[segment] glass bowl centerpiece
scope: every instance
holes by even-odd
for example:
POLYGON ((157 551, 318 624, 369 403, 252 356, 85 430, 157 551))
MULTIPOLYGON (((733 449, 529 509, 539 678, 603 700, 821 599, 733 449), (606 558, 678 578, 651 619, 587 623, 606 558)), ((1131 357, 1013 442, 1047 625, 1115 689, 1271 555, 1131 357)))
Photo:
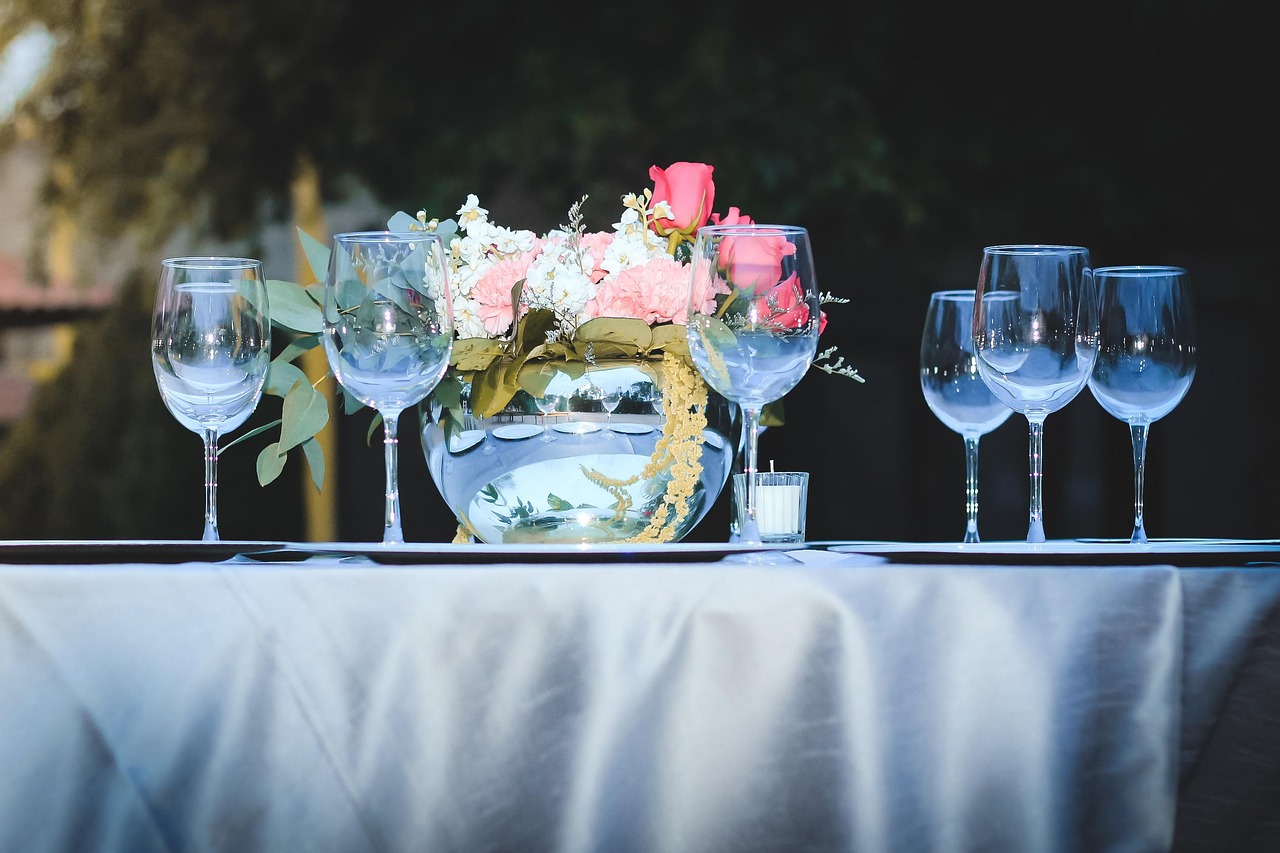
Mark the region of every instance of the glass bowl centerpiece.
MULTIPOLYGON (((691 294, 690 248, 699 226, 752 222, 735 207, 714 214, 715 188, 709 164, 681 162, 649 171, 654 187, 622 196, 622 214, 610 231, 588 232, 583 223, 584 197, 568 209, 568 224, 542 234, 497 225, 474 194, 447 221, 399 212, 388 221, 389 231, 419 230, 440 235, 449 252, 449 294, 456 335, 447 373, 419 409, 422 445, 430 475, 459 524, 457 539, 497 543, 673 542, 687 535, 713 505, 733 468, 741 433, 740 411, 706 386, 690 360, 685 328, 691 299, 713 304, 713 294, 691 294)), ((323 480, 323 462, 311 438, 324 425, 299 370, 286 363, 266 391, 286 396, 280 439, 259 456, 259 481, 267 482, 278 473, 288 449, 301 444, 317 484, 323 480)), ((295 284, 271 281, 275 323, 302 336, 276 362, 299 355, 312 326, 310 289, 295 284)), ((831 349, 819 354, 814 366, 860 380, 831 349)), ((300 231, 312 268, 323 269, 328 250, 300 231)), ((847 302, 825 294, 824 301, 847 302)))

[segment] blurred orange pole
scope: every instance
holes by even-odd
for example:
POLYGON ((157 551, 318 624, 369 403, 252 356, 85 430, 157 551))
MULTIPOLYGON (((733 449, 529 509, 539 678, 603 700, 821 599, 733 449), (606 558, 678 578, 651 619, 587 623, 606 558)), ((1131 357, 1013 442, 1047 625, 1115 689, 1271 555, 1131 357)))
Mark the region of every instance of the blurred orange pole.
MULTIPOLYGON (((317 346, 303 355, 299 363, 308 378, 326 398, 329 410, 329 422, 315 437, 325 457, 325 489, 316 491, 308 475, 303 480, 307 540, 314 542, 335 541, 337 528, 336 486, 337 468, 336 419, 338 415, 333 377, 328 376, 328 364, 322 347, 317 346)), ((318 171, 310 157, 304 154, 299 156, 296 173, 291 186, 291 202, 295 225, 323 243, 329 240, 321 195, 318 171)), ((317 282, 300 242, 294 239, 295 281, 305 286, 317 282)))

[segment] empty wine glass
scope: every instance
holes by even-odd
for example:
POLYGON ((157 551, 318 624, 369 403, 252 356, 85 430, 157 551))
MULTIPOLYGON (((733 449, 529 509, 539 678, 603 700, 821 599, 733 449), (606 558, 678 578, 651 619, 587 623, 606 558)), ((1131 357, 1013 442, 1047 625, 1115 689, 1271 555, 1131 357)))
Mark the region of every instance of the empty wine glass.
POLYGON ((1098 355, 1088 382, 1092 394, 1108 413, 1129 425, 1134 458, 1134 522, 1130 541, 1135 544, 1148 542, 1144 521, 1144 487, 1147 440, 1150 424, 1171 412, 1187 393, 1196 371, 1197 343, 1192 297, 1185 269, 1174 266, 1114 266, 1094 270, 1099 296, 1098 355))
POLYGON ((378 412, 383 422, 386 480, 382 544, 404 543, 398 484, 398 419, 402 411, 427 398, 447 370, 452 350, 453 328, 446 259, 442 239, 432 233, 376 231, 335 234, 324 290, 324 348, 332 371, 346 393, 378 412))
POLYGON ((270 362, 270 325, 267 294, 260 261, 254 259, 213 257, 186 257, 164 259, 154 303, 151 352, 154 373, 164 404, 181 425, 203 437, 205 472, 203 541, 218 541, 217 494, 217 439, 244 423, 258 405, 270 362))
MULTIPOLYGON (((789 225, 708 225, 698 229, 693 248, 687 337, 693 362, 709 386, 742 409, 747 440, 744 455, 744 473, 758 473, 758 430, 761 408, 788 393, 804 376, 816 354, 821 314, 821 296, 814 273, 809 235, 805 228, 789 225)), ((756 477, 749 475, 744 518, 739 530, 739 541, 746 544, 761 544, 757 522, 756 477)))
POLYGON ((548 425, 548 419, 552 414, 565 412, 569 412, 569 401, 574 391, 574 385, 565 374, 556 371, 540 396, 533 399, 542 416, 542 424, 544 431, 539 441, 550 443, 556 439, 548 425))
MULTIPOLYGON (((1012 409, 994 397, 979 375, 973 341, 973 317, 975 290, 940 290, 931 294, 926 314, 920 352, 920 381, 924 398, 930 409, 946 427, 962 435, 965 448, 966 490, 966 526, 963 543, 980 542, 978 531, 978 463, 980 438, 1005 422, 1012 415, 1012 409)), ((1013 294, 1003 293, 992 298, 1015 298, 1013 294)))
POLYGON ((1043 425, 1047 417, 1074 399, 1087 382, 1096 354, 1096 298, 1088 249, 1083 247, 1047 245, 1004 245, 985 247, 975 294, 974 335, 980 376, 997 399, 1027 418, 1030 437, 1030 520, 1027 542, 1045 542, 1042 502, 1043 425))

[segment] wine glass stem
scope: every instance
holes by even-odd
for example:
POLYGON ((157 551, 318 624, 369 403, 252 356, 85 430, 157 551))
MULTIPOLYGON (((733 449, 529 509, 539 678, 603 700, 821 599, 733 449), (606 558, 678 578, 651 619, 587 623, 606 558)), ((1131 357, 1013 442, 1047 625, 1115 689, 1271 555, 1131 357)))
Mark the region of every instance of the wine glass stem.
POLYGON ((398 419, 400 412, 396 411, 382 412, 384 431, 384 451, 386 478, 383 544, 403 544, 404 540, 403 536, 398 481, 398 419))
POLYGON ((757 521, 757 495, 758 445, 760 409, 743 407, 745 436, 746 440, 743 467, 747 482, 746 503, 739 529, 739 542, 746 544, 762 544, 757 521))
POLYGON ((964 436, 966 477, 966 527, 963 543, 976 543, 980 541, 978 533, 978 465, 979 437, 975 436, 964 436))
POLYGON ((203 433, 205 478, 204 495, 205 500, 203 541, 212 542, 220 540, 217 517, 217 440, 218 434, 216 430, 205 428, 203 433))
POLYGON ((1146 448, 1149 423, 1131 423, 1130 428, 1133 449, 1134 469, 1134 526, 1130 542, 1137 544, 1148 542, 1144 521, 1144 493, 1146 448))
POLYGON ((1030 521, 1027 542, 1032 543, 1042 543, 1046 541, 1043 524, 1042 493, 1043 417, 1028 417, 1029 427, 1030 509, 1030 521))

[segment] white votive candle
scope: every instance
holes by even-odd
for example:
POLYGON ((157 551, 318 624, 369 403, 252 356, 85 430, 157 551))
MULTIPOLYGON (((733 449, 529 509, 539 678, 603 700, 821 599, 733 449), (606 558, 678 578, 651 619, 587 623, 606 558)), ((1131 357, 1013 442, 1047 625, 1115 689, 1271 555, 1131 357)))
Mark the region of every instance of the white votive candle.
POLYGON ((801 489, 799 485, 758 485, 756 489, 756 517, 758 530, 761 536, 799 533, 800 527, 800 511, 801 489))

